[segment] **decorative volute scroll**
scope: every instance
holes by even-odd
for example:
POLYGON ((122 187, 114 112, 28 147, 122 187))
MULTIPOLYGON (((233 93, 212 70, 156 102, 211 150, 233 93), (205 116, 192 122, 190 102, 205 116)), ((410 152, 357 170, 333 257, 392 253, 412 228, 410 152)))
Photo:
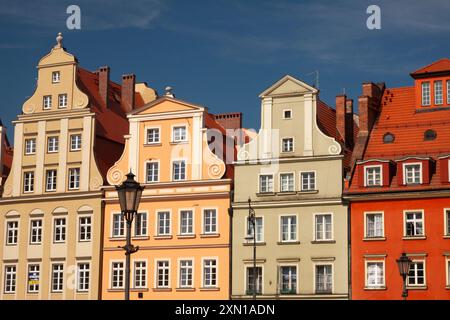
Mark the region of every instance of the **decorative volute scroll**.
POLYGON ((126 136, 125 137, 125 146, 122 154, 119 160, 108 170, 107 177, 107 181, 109 185, 118 185, 122 183, 124 181, 126 177, 124 176, 128 173, 127 171, 127 167, 129 156, 130 148, 129 143, 130 145, 130 136, 128 135, 126 136))
POLYGON ((203 134, 203 177, 206 179, 221 179, 224 175, 226 170, 226 166, 223 160, 222 160, 216 155, 211 151, 208 145, 208 140, 206 130, 203 134))

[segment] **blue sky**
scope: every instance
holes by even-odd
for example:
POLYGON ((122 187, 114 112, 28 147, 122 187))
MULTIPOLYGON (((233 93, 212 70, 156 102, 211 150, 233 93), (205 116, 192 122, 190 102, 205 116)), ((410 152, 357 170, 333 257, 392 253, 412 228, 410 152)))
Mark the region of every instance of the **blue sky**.
POLYGON ((387 1, 344 0, 326 1, 262 0, 148 0, 118 1, 114 0, 84 1, 45 0, 37 1, 0 0, 0 88, 1 95, 0 116, 12 135, 11 122, 20 113, 23 101, 34 92, 37 62, 54 45, 56 32, 63 31, 65 47, 78 58, 81 66, 93 70, 104 65, 110 65, 113 80, 119 81, 122 74, 135 73, 139 82, 144 81, 161 93, 166 85, 171 85, 177 98, 207 106, 214 113, 241 111, 244 115, 244 126, 259 129, 260 104, 258 94, 287 73, 313 84, 315 70, 320 71, 320 98, 333 106, 335 97, 345 91, 350 98, 357 99, 361 92, 361 83, 365 81, 384 82, 391 87, 408 85, 412 83, 409 73, 442 57, 450 57, 450 0, 409 1, 405 0, 387 1), (67 30, 66 25, 66 7, 75 3, 81 7, 81 30, 67 30), (381 30, 370 30, 366 28, 367 6, 377 4, 381 9, 381 30))

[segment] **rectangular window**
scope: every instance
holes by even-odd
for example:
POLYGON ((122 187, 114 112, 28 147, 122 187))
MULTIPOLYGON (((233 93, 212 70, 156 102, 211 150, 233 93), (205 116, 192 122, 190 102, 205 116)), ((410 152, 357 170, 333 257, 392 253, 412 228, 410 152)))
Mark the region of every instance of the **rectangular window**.
POLYGON ((259 180, 259 192, 262 193, 268 193, 273 192, 273 175, 260 175, 259 180))
POLYGON ((171 216, 170 218, 171 213, 168 211, 162 211, 164 212, 159 212, 157 213, 158 221, 157 230, 158 228, 158 236, 170 235, 171 233, 171 216))
POLYGON ((280 174, 280 191, 283 192, 293 192, 294 190, 294 174, 292 173, 288 173, 284 174, 280 174))
POLYGON ((159 180, 159 163, 157 162, 148 162, 146 165, 146 177, 147 183, 158 182, 159 180))
POLYGON ((90 241, 91 239, 92 225, 91 217, 87 216, 85 217, 79 217, 79 241, 90 241))
POLYGON ((450 106, 450 80, 448 80, 446 81, 447 89, 447 104, 449 104, 450 106))
POLYGON ((186 165, 184 160, 179 160, 181 161, 174 161, 173 164, 173 180, 176 181, 185 180, 186 178, 186 165))
POLYGON ((64 268, 63 264, 53 264, 52 267, 52 287, 51 291, 54 292, 61 292, 63 291, 64 277, 64 268))
POLYGON ((213 234, 217 233, 217 211, 214 209, 208 209, 203 211, 203 225, 204 227, 203 232, 206 234, 213 234))
POLYGON ((120 213, 115 213, 117 214, 113 214, 112 237, 123 237, 125 236, 124 229, 124 219, 122 214, 120 213))
POLYGON ((62 243, 65 242, 66 238, 66 219, 64 218, 56 218, 54 221, 54 242, 58 243, 62 243))
POLYGON ((247 267, 246 270, 246 293, 247 295, 251 295, 255 292, 258 296, 262 294, 262 286, 263 282, 262 271, 262 267, 256 267, 256 270, 252 267, 247 267))
POLYGON ((53 72, 52 73, 52 83, 59 83, 60 81, 60 73, 59 71, 55 71, 53 72))
POLYGON ((446 261, 447 273, 447 285, 449 288, 450 284, 450 260, 448 260, 446 261))
POLYGON ((188 288, 193 287, 193 261, 191 260, 180 260, 179 265, 180 270, 179 271, 179 275, 180 279, 179 280, 179 284, 180 288, 188 288))
POLYGON ((413 261, 410 266, 409 272, 407 278, 407 285, 410 286, 423 286, 426 284, 425 279, 425 262, 423 261, 413 261))
POLYGON ((122 262, 113 262, 111 266, 111 288, 114 289, 120 289, 124 287, 124 263, 122 262))
POLYGON ((315 216, 315 233, 316 241, 331 240, 332 240, 332 215, 330 214, 319 214, 315 216))
POLYGON ((291 119, 292 117, 292 111, 290 110, 283 110, 283 119, 291 119))
MULTIPOLYGON (((263 232, 263 218, 261 217, 255 217, 256 240, 256 242, 262 242, 264 241, 263 232)), ((253 226, 249 219, 245 219, 247 220, 247 237, 246 237, 249 241, 253 241, 253 226)))
POLYGON ((383 237, 384 235, 384 227, 383 214, 381 213, 369 213, 371 214, 366 214, 366 238, 370 238, 383 237))
POLYGON ((17 221, 7 221, 7 233, 6 244, 9 245, 17 245, 18 239, 18 228, 19 222, 17 221))
POLYGON ((281 266, 280 269, 280 277, 281 281, 280 286, 280 293, 283 294, 296 294, 297 292, 297 267, 295 266, 281 266))
POLYGON ((184 126, 173 127, 173 142, 176 142, 187 141, 187 138, 186 127, 184 126))
POLYGON ((152 144, 161 142, 160 141, 160 132, 159 128, 149 128, 151 129, 147 129, 147 144, 152 144))
POLYGON ((217 285, 217 261, 214 259, 205 259, 203 262, 203 287, 216 287, 217 285))
POLYGON ((77 291, 81 292, 85 292, 89 291, 90 283, 90 264, 88 263, 79 263, 78 266, 77 287, 77 291))
POLYGON ((322 293, 323 294, 332 293, 332 266, 330 265, 316 265, 315 268, 315 289, 316 293, 320 294, 322 293))
POLYGON ((169 271, 170 273, 169 261, 157 261, 157 288, 169 288, 169 271))
POLYGON ((4 284, 4 292, 7 293, 15 293, 16 289, 16 266, 9 265, 5 265, 4 284))
POLYGON ((289 241, 296 241, 297 239, 297 217, 295 216, 282 216, 280 217, 281 221, 281 240, 282 242, 289 241))
POLYGON ((50 153, 54 153, 58 152, 59 146, 59 141, 58 137, 54 136, 52 137, 48 137, 47 144, 47 152, 50 153))
POLYGON ((405 215, 405 229, 406 233, 405 236, 423 236, 424 234, 424 220, 423 213, 421 212, 406 212, 405 215))
POLYGON ((423 82, 422 85, 422 106, 428 106, 431 104, 430 93, 430 83, 428 82, 423 82))
POLYGON ((180 234, 182 235, 186 235, 193 234, 193 211, 191 210, 184 210, 180 211, 180 234))
POLYGON ((60 108, 66 108, 67 106, 68 101, 67 94, 59 94, 58 97, 58 103, 59 101, 58 106, 60 108))
POLYGON ((365 186, 371 187, 372 186, 380 186, 382 185, 381 166, 375 166, 371 167, 365 167, 365 186))
POLYGON ((443 84, 441 80, 437 80, 439 81, 434 81, 434 99, 435 105, 442 105, 443 103, 443 84))
POLYGON ((282 141, 282 152, 293 152, 294 148, 293 142, 293 138, 283 138, 282 141))
POLYGON ((34 138, 30 139, 25 139, 25 155, 31 155, 36 153, 36 139, 34 138))
POLYGON ((35 293, 39 292, 40 271, 40 266, 38 265, 29 265, 28 268, 28 283, 27 287, 28 289, 28 293, 35 293))
POLYGON ((404 167, 404 178, 405 184, 420 184, 422 180, 421 174, 421 165, 419 164, 405 164, 404 167))
POLYGON ((80 168, 73 168, 69 169, 69 190, 78 190, 80 187, 80 168))
POLYGON ((147 213, 143 212, 139 213, 138 212, 135 218, 135 236, 139 237, 140 236, 147 236, 147 213))
POLYGON ((57 183, 57 171, 55 170, 47 170, 46 173, 46 191, 50 192, 52 191, 56 191, 57 183))
POLYGON ((384 270, 384 262, 366 262, 366 287, 377 288, 384 287, 385 285, 384 270))
POLYGON ((316 178, 315 176, 315 172, 302 172, 301 175, 301 190, 304 191, 312 191, 316 189, 316 185, 315 182, 316 178))
POLYGON ((450 210, 446 210, 445 213, 445 235, 449 236, 450 234, 450 210))
POLYGON ((146 262, 144 261, 138 261, 134 262, 134 288, 146 288, 147 286, 147 269, 146 262))
POLYGON ((52 103, 52 96, 48 95, 49 96, 44 96, 43 99, 43 109, 48 110, 46 109, 51 109, 52 103))
POLYGON ((30 243, 33 244, 41 244, 42 240, 42 220, 40 219, 38 220, 31 220, 30 223, 30 243))
POLYGON ((23 181, 24 187, 24 193, 29 193, 34 192, 34 172, 24 172, 24 183, 23 181))
POLYGON ((70 151, 80 151, 82 147, 82 135, 80 134, 70 135, 70 151))

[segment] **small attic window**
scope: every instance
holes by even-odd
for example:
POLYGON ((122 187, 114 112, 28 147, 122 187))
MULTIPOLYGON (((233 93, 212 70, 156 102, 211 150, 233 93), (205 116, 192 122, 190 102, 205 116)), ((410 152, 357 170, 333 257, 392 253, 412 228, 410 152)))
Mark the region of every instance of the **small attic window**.
POLYGON ((386 133, 383 137, 383 143, 393 143, 395 139, 395 136, 393 134, 388 132, 389 133, 386 133))
POLYGON ((52 72, 52 83, 59 83, 60 81, 60 72, 58 71, 54 71, 56 72, 52 72))
POLYGON ((287 110, 283 110, 283 119, 291 119, 292 117, 292 110, 288 109, 287 110))
POLYGON ((427 141, 431 141, 436 139, 437 135, 436 131, 432 130, 433 129, 429 129, 425 131, 424 136, 424 140, 427 141))

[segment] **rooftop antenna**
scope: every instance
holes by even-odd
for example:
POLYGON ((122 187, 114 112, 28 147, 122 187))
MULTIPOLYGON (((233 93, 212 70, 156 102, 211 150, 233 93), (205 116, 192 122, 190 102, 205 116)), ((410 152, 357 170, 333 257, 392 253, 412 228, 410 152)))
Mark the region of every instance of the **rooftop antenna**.
POLYGON ((307 74, 307 76, 314 74, 315 75, 313 87, 316 87, 314 88, 319 89, 319 77, 320 75, 318 70, 312 72, 307 74))
POLYGON ((344 87, 343 89, 343 95, 347 94, 346 93, 346 89, 344 87))

